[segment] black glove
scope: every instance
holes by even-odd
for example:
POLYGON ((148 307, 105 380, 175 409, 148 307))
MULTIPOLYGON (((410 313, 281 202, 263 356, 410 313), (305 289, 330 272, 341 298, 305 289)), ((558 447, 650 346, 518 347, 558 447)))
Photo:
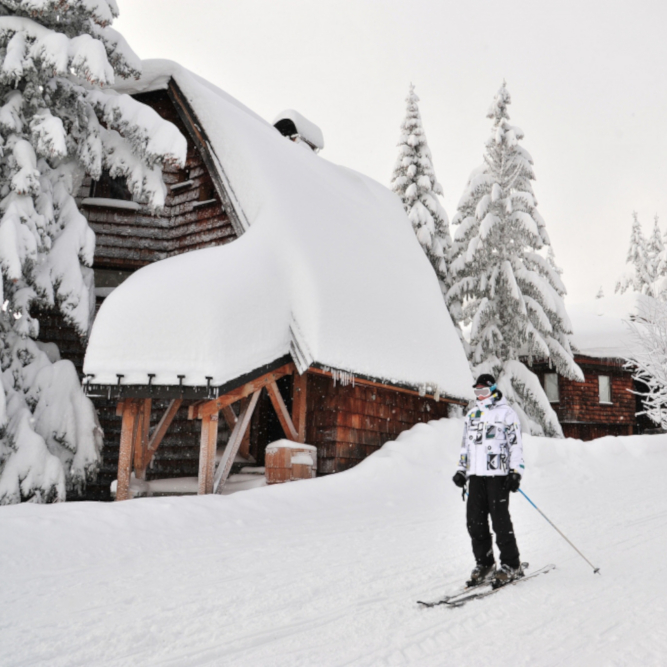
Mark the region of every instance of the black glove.
POLYGON ((521 478, 520 474, 512 470, 508 475, 505 484, 505 489, 511 492, 516 492, 519 490, 521 478))
POLYGON ((456 473, 452 479, 454 483, 457 487, 464 488, 466 484, 466 474, 459 470, 456 473))

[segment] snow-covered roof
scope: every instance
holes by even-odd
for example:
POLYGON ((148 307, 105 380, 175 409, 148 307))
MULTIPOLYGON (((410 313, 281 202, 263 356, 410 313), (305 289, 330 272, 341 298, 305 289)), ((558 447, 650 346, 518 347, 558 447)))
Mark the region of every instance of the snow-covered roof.
POLYGON ((279 114, 275 117, 272 124, 276 126, 285 121, 289 122, 299 136, 314 148, 320 150, 324 147, 324 142, 322 130, 315 124, 297 111, 292 109, 287 109, 279 114))
POLYGON ((190 252, 149 265, 133 274, 105 300, 93 326, 83 370, 99 384, 115 384, 120 373, 124 384, 146 384, 150 372, 155 385, 178 385, 177 375, 185 375, 184 385, 193 386, 225 384, 293 352, 300 360, 394 384, 437 387, 443 396, 470 398, 472 378, 462 347, 443 301, 436 277, 413 232, 398 198, 386 188, 355 171, 333 164, 283 137, 275 128, 221 90, 170 61, 146 61, 142 80, 119 89, 131 93, 166 88, 172 76, 209 138, 214 159, 219 161, 250 228, 232 244, 190 252))
POLYGON ((574 332, 572 339, 575 347, 580 354, 596 358, 603 358, 626 359, 632 340, 629 328, 626 323, 630 317, 636 313, 638 294, 629 292, 623 295, 616 295, 567 306, 574 332))

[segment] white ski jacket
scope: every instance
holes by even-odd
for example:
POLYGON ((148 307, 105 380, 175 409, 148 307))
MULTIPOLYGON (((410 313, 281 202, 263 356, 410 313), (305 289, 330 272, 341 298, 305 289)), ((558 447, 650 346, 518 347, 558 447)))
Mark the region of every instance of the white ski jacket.
POLYGON ((517 413, 507 404, 506 399, 502 398, 490 408, 485 407, 479 402, 466 416, 458 469, 468 476, 498 476, 507 475, 511 470, 523 475, 524 469, 521 428, 517 413))

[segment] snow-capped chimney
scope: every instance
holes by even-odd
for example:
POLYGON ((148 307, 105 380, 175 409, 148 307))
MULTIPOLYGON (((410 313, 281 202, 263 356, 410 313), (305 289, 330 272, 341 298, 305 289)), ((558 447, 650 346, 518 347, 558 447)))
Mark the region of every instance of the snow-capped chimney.
POLYGON ((283 135, 289 138, 293 141, 300 141, 308 145, 313 151, 317 152, 324 147, 324 142, 322 130, 294 109, 289 109, 282 112, 276 116, 273 122, 274 127, 283 135))

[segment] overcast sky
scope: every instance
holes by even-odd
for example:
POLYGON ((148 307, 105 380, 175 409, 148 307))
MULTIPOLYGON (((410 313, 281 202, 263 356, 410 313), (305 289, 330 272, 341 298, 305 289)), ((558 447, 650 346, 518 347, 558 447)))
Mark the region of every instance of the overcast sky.
POLYGON ((471 170, 480 163, 491 125, 485 113, 504 78, 512 96, 511 121, 525 131, 524 147, 533 155, 537 179, 534 188, 572 302, 593 298, 601 285, 608 296, 624 267, 633 211, 637 211, 648 235, 656 213, 662 217, 663 232, 667 228, 667 4, 662 0, 556 0, 464 1, 420 0, 119 0, 121 18, 115 24, 141 58, 169 57, 221 87, 269 121, 284 108, 295 108, 322 128, 326 144, 321 156, 362 172, 388 186, 410 81, 415 84, 436 173, 445 193, 443 202, 451 219, 471 170))

